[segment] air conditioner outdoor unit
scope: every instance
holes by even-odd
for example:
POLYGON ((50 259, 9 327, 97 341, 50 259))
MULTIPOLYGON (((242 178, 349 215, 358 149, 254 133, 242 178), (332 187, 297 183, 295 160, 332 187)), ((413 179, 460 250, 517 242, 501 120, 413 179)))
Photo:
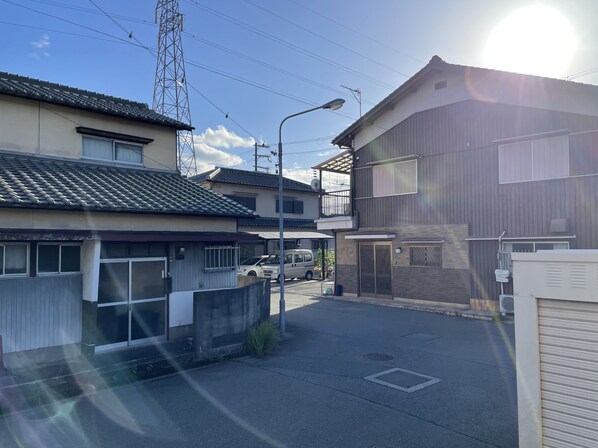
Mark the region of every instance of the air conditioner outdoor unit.
POLYGON ((500 313, 503 314, 513 314, 514 312, 514 296, 512 295, 502 294, 500 295, 499 296, 499 303, 500 313))

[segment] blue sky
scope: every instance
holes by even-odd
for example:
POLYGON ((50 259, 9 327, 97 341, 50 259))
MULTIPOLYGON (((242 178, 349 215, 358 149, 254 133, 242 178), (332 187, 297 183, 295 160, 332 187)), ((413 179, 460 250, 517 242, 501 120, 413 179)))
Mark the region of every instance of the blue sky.
MULTIPOLYGON (((536 73, 561 77, 589 70, 589 74, 574 80, 598 85, 598 30, 594 23, 598 13, 598 1, 580 0, 534 2, 515 0, 369 0, 178 0, 184 17, 184 44, 192 119, 200 171, 217 165, 253 169, 253 139, 276 148, 279 122, 286 116, 342 96, 346 99, 345 107, 337 112, 317 111, 288 121, 283 129, 285 174, 308 182, 312 175, 310 167, 338 152, 328 142, 360 116, 358 103, 342 85, 361 90, 364 113, 426 64, 435 53, 449 63, 525 71, 530 67, 506 66, 504 60, 487 56, 488 40, 500 22, 515 11, 538 4, 551 8, 564 21, 547 23, 550 34, 543 34, 537 22, 549 20, 540 13, 524 16, 524 33, 519 36, 512 30, 498 32, 499 47, 509 37, 517 36, 513 44, 520 48, 529 39, 531 47, 522 58, 528 61, 541 56, 565 65, 561 74, 543 73, 547 61, 536 63, 536 73), (562 55, 554 49, 565 39, 558 33, 568 26, 574 31, 575 47, 562 55)), ((155 0, 0 0, 0 70, 24 75, 145 102, 152 103, 156 59, 132 40, 124 30, 148 47, 156 48, 158 27, 154 24, 155 0), (103 14, 94 3, 111 16, 103 14)), ((274 172, 274 156, 271 162, 260 160, 274 172)), ((510 58, 513 53, 502 48, 510 58)))

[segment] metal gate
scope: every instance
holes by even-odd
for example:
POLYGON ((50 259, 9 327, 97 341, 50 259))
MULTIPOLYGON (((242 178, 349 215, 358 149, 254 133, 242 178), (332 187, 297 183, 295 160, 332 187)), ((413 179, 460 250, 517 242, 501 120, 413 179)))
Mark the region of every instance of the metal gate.
POLYGON ((583 448, 598 447, 598 304, 566 301, 540 300, 538 302, 541 393, 542 432, 545 446, 573 446, 583 448))
POLYGON ((392 298, 392 282, 391 259, 391 243, 359 243, 359 265, 360 295, 365 296, 385 298, 392 298))

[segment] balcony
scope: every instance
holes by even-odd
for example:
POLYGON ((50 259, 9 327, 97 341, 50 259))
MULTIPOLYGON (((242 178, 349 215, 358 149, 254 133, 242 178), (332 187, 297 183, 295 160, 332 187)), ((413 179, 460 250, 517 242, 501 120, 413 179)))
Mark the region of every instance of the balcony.
POLYGON ((330 184, 338 186, 350 184, 353 161, 353 155, 352 151, 347 150, 328 160, 312 168, 319 170, 320 174, 320 185, 322 182, 324 173, 331 178, 324 183, 329 186, 328 191, 320 190, 320 217, 316 222, 318 230, 356 230, 358 226, 357 212, 353 210, 351 193, 351 189, 334 190, 334 187, 330 188, 330 184))

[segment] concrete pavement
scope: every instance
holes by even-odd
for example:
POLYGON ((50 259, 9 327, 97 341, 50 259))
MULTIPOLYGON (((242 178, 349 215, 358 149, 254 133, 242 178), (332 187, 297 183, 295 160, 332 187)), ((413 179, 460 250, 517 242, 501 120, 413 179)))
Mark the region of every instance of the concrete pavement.
MULTIPOLYGON (((256 446, 324 447, 517 447, 516 394, 513 355, 513 325, 467 319, 318 297, 308 291, 315 286, 292 282, 286 285, 288 338, 274 355, 264 359, 243 358, 152 380, 100 391, 72 400, 63 401, 46 412, 42 407, 0 418, 0 446, 144 446, 216 446, 247 447, 256 446), (429 381, 429 376, 441 381, 409 393, 390 386, 399 386, 408 389, 429 381), (390 387, 364 378, 389 371, 378 378, 390 387)), ((279 298, 273 289, 273 314, 279 298)))

